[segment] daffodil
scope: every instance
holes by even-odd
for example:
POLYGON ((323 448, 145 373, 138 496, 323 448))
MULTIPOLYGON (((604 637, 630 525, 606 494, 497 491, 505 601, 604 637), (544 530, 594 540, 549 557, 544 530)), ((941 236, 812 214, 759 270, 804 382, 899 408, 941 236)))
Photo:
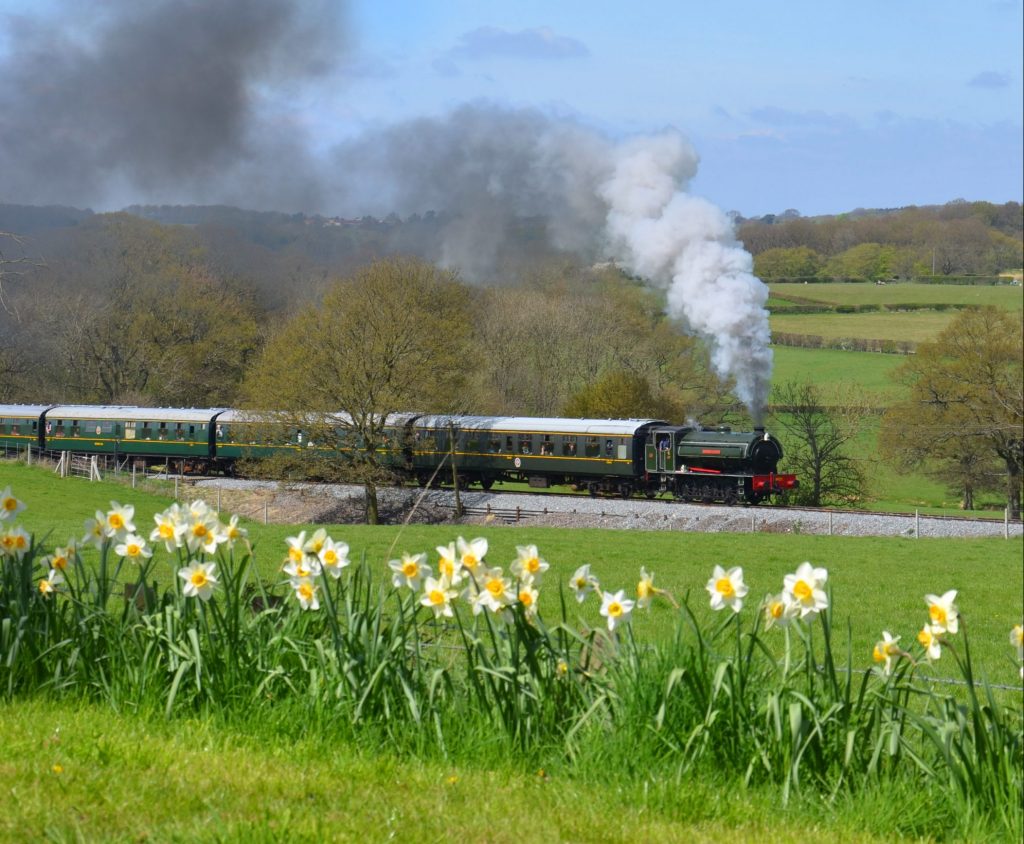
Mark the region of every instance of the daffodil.
POLYGON ((98 549, 102 548, 108 539, 105 528, 106 526, 106 515, 101 511, 96 511, 94 518, 86 519, 84 525, 85 533, 80 543, 84 545, 92 545, 98 549))
POLYGON ((885 676, 891 675, 894 660, 900 656, 902 652, 898 646, 900 636, 894 637, 887 631, 883 631, 883 638, 876 643, 872 651, 873 660, 878 664, 880 669, 885 676))
POLYGON ((454 616, 451 602, 458 594, 457 590, 452 589, 446 577, 443 576, 439 578, 426 577, 424 584, 424 593, 420 601, 421 605, 428 607, 433 610, 435 618, 454 616))
POLYGON ((73 544, 69 544, 68 546, 55 548, 53 553, 44 561, 50 568, 55 569, 61 572, 65 572, 74 560, 75 556, 75 549, 73 544))
POLYGON ((319 558, 302 555, 298 561, 290 561, 283 567, 283 571, 292 579, 299 579, 319 576, 322 572, 322 567, 319 558))
POLYGON ((549 568, 549 563, 539 556, 538 548, 534 545, 517 546, 517 558, 511 565, 511 572, 521 580, 531 579, 536 580, 549 568))
POLYGON ((19 513, 25 509, 26 505, 14 496, 11 491, 11 486, 6 486, 0 495, 0 521, 13 520, 19 513))
POLYGON ((205 520, 210 514, 210 506, 203 500, 199 499, 193 501, 188 505, 187 512, 182 513, 182 519, 201 520, 205 520))
POLYGON ((132 533, 127 535, 122 542, 115 546, 115 553, 119 556, 138 564, 152 556, 152 551, 148 548, 144 539, 132 533))
POLYGON ((483 562, 488 550, 488 541, 484 538, 477 538, 468 542, 460 536, 456 541, 457 552, 462 568, 475 578, 479 568, 483 562))
POLYGON ((791 620, 799 614, 799 606, 786 599, 786 593, 780 593, 776 595, 771 595, 766 598, 763 604, 763 611, 766 631, 775 625, 782 627, 788 626, 791 620))
POLYGON ((65 581, 64 577, 60 571, 51 568, 46 578, 42 578, 39 582, 38 587, 40 593, 45 597, 54 593, 65 581))
POLYGON ((1015 646, 1017 650, 1017 660, 1024 660, 1024 625, 1018 624, 1013 627, 1010 633, 1010 641, 1011 645, 1015 646))
POLYGON ((941 654, 941 648, 940 631, 931 624, 926 624, 917 635, 917 641, 922 645, 925 650, 925 657, 930 662, 934 661, 940 658, 941 654))
POLYGON ((178 520, 177 513, 168 508, 168 510, 155 514, 154 519, 156 526, 150 533, 149 541, 155 543, 162 542, 169 553, 184 546, 184 535, 187 530, 187 525, 178 520))
POLYGON ((292 585, 295 595, 303 610, 319 610, 319 602, 318 598, 319 586, 311 577, 300 577, 292 580, 292 585))
POLYGON ((930 594, 925 596, 931 622, 938 632, 947 632, 955 635, 958 631, 958 610, 954 603, 957 595, 957 590, 950 590, 939 596, 930 594))
POLYGON ((654 573, 648 573, 644 567, 641 567, 641 575, 636 588, 637 598, 636 603, 636 609, 645 609, 649 608, 651 601, 658 590, 653 585, 654 573))
POLYGON ((630 619, 635 602, 625 598, 625 590, 620 590, 615 593, 602 592, 602 605, 600 609, 600 614, 606 617, 609 631, 613 631, 620 624, 628 623, 630 619))
POLYGON ((503 611, 515 601, 515 593, 510 579, 503 576, 503 571, 501 567, 495 567, 478 572, 478 589, 470 598, 474 614, 480 614, 485 608, 495 613, 499 613, 503 611))
POLYGON ((463 578, 461 558, 456 556, 455 543, 452 542, 445 546, 436 546, 436 550, 439 556, 438 563, 438 572, 440 576, 445 577, 452 586, 457 586, 463 578))
POLYGON ((208 554, 214 553, 218 545, 228 540, 223 532, 216 515, 209 512, 199 515, 189 515, 184 534, 185 544, 191 554, 201 551, 208 554))
POLYGON ((21 526, 15 526, 0 535, 0 554, 11 558, 22 559, 28 551, 31 545, 31 535, 24 530, 21 526))
POLYGON ((424 564, 426 553, 411 554, 403 553, 401 559, 389 561, 389 566, 393 572, 392 583, 397 588, 406 586, 414 591, 418 590, 424 578, 431 573, 430 568, 424 564))
POLYGON ((812 566, 810 562, 803 562, 794 573, 784 576, 784 599, 798 606, 800 618, 817 613, 828 607, 828 598, 824 590, 824 586, 827 580, 828 574, 826 569, 812 566))
POLYGON ((228 523, 224 528, 224 532, 227 538, 227 543, 229 547, 233 547, 235 542, 246 539, 248 535, 247 530, 239 525, 239 515, 232 515, 228 523))
POLYGON ((318 558, 324 570, 328 571, 333 578, 339 578, 343 569, 351 563, 348 557, 349 545, 343 542, 336 542, 328 536, 324 541, 318 554, 318 558))
POLYGON ((327 539, 327 533, 325 528, 319 528, 314 533, 302 546, 305 553, 312 556, 318 556, 327 539))
POLYGON ((210 562, 192 561, 189 566, 179 569, 178 576, 184 581, 183 590, 184 597, 197 597, 203 601, 208 601, 212 596, 214 590, 218 583, 216 572, 216 563, 210 562))
POLYGON ((590 573, 590 564, 584 564, 575 571, 569 583, 570 588, 574 593, 578 603, 582 603, 590 592, 599 588, 599 583, 596 577, 590 573))
POLYGON ((527 617, 535 616, 537 612, 537 602, 539 595, 539 591, 536 587, 535 582, 531 579, 524 579, 519 582, 518 587, 517 599, 524 612, 527 617))
POLYGON ((287 561, 293 564, 302 563, 307 555, 304 550, 305 538, 305 531, 302 531, 296 536, 286 538, 286 542, 288 546, 287 561))
POLYGON ((712 576, 707 583, 706 588, 710 595, 710 607, 717 612, 727 606, 737 613, 741 610, 748 588, 743 581, 742 567, 732 567, 727 571, 718 565, 714 565, 712 576))
POLYGON ((105 515, 105 534, 111 538, 122 538, 135 532, 134 519, 134 504, 122 505, 115 501, 111 501, 111 508, 105 515))

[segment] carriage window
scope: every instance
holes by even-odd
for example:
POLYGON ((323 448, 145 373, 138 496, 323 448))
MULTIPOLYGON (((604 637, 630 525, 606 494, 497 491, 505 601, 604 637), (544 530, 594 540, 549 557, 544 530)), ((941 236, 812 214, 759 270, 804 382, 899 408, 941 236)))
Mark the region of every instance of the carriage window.
POLYGON ((175 435, 177 440, 184 440, 184 427, 181 423, 177 423, 175 431, 175 435))
POLYGON ((600 445, 598 437, 587 437, 585 445, 585 453, 587 457, 595 457, 600 456, 600 445))
POLYGON ((541 445, 540 450, 541 455, 551 455, 553 452, 553 447, 550 435, 544 435, 541 445))
POLYGON ((524 435, 519 437, 519 451, 523 454, 531 454, 532 437, 524 435))
POLYGON ((10 428, 10 432, 16 435, 20 433, 20 425, 11 423, 10 428))
POLYGON ((469 439, 466 446, 468 451, 473 452, 478 452, 480 448, 480 443, 479 439, 469 439))
POLYGON ((514 452, 513 436, 507 436, 505 439, 505 452, 514 452))
POLYGON ((568 456, 575 456, 577 449, 577 438, 574 436, 564 436, 562 444, 562 454, 568 456))
POLYGON ((493 439, 489 441, 489 451, 492 453, 501 453, 501 443, 500 439, 493 439))
POLYGON ((132 440, 136 439, 136 423, 133 421, 127 421, 124 426, 125 428, 124 433, 125 439, 132 440))
POLYGON ((80 425, 78 420, 73 420, 71 427, 71 436, 75 437, 79 436, 80 432, 80 425))

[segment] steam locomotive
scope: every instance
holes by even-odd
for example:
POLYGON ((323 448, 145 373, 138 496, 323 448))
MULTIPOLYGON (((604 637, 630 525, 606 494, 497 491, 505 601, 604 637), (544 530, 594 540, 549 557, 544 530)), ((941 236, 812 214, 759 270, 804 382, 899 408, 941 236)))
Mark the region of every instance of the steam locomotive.
MULTIPOLYGON (((377 449, 377 461, 403 480, 437 484, 453 483, 451 471, 438 471, 454 462, 459 483, 489 489, 497 482, 522 482, 537 488, 568 485, 594 495, 645 496, 670 495, 679 500, 756 504, 798 486, 797 476, 776 471, 784 452, 778 440, 760 426, 749 432, 732 431, 729 427, 680 426, 653 419, 628 420, 438 415, 398 413, 383 419, 383 445, 377 449)), ((289 452, 331 460, 360 451, 344 413, 331 416, 331 448, 313 441, 312 429, 278 428, 268 437, 266 421, 253 413, 225 408, 191 409, 72 405, 0 405, 0 445, 5 451, 32 447, 46 451, 105 455, 140 466, 173 463, 206 471, 232 471, 237 461, 289 452)))

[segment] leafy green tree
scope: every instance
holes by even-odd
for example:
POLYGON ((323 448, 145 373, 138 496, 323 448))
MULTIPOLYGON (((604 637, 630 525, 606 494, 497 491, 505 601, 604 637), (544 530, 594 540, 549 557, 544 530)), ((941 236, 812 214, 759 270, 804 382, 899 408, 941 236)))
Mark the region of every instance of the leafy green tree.
POLYGON ((887 453, 905 462, 955 463, 966 454, 999 459, 1004 472, 1007 501, 1012 518, 1020 518, 1021 469, 1024 458, 1024 355, 1020 316, 991 307, 961 310, 934 341, 920 344, 915 355, 909 357, 896 373, 910 389, 910 399, 892 407, 883 418, 881 442, 887 453))
POLYGON ((565 416, 583 418, 667 418, 664 403, 657 400, 646 377, 637 373, 620 370, 610 370, 572 397, 562 411, 565 416))
MULTIPOLYGON (((309 441, 326 449, 349 455, 346 460, 317 464, 316 472, 329 478, 362 482, 366 492, 368 523, 378 523, 377 486, 389 476, 388 455, 401 445, 386 440, 387 415, 412 410, 443 412, 462 409, 463 389, 476 352, 471 344, 468 292, 452 273, 415 259, 390 259, 374 263, 330 288, 319 305, 306 307, 289 319, 269 342, 246 379, 246 404, 274 424, 292 429, 301 428, 309 441)), ((318 448, 309 449, 309 460, 318 460, 318 448)))
POLYGON ((813 383, 789 381, 773 389, 773 414, 776 425, 787 433, 783 438, 786 468, 799 476, 800 486, 793 497, 795 501, 812 506, 852 503, 863 497, 866 481, 859 456, 852 453, 854 440, 865 412, 865 401, 849 394, 827 396, 813 383))
POLYGON ((799 247, 769 249, 757 255, 754 262, 754 274, 761 278, 766 279, 796 278, 816 276, 824 264, 820 255, 808 246, 797 246, 799 247))

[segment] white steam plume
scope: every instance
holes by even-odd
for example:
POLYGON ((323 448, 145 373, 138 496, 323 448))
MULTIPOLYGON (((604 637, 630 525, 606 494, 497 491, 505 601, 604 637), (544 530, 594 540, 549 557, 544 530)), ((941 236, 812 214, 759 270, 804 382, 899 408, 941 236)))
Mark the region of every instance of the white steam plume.
POLYGON ((666 289, 671 314, 708 342, 713 368, 722 379, 734 378, 738 395, 758 422, 764 414, 772 366, 765 285, 752 275, 752 258, 735 239, 731 221, 710 203, 685 192, 697 169, 698 157, 679 132, 669 131, 617 143, 572 121, 553 119, 535 110, 513 110, 478 104, 460 107, 445 118, 423 118, 364 136, 335 150, 334 195, 344 197, 351 211, 408 214, 442 210, 453 216, 442 235, 441 260, 471 278, 492 278, 496 258, 518 219, 544 218, 548 241, 558 248, 593 256, 611 254, 631 272, 666 289))
POLYGON ((761 421, 766 407, 772 367, 766 286, 752 274, 752 258, 734 238, 732 223, 722 211, 707 201, 684 193, 689 181, 697 171, 697 155, 678 133, 666 132, 655 136, 630 140, 614 149, 612 174, 598 189, 607 206, 607 234, 626 266, 639 275, 667 288, 670 311, 709 344, 712 364, 720 378, 734 377, 738 397, 746 404, 757 422, 761 421))

